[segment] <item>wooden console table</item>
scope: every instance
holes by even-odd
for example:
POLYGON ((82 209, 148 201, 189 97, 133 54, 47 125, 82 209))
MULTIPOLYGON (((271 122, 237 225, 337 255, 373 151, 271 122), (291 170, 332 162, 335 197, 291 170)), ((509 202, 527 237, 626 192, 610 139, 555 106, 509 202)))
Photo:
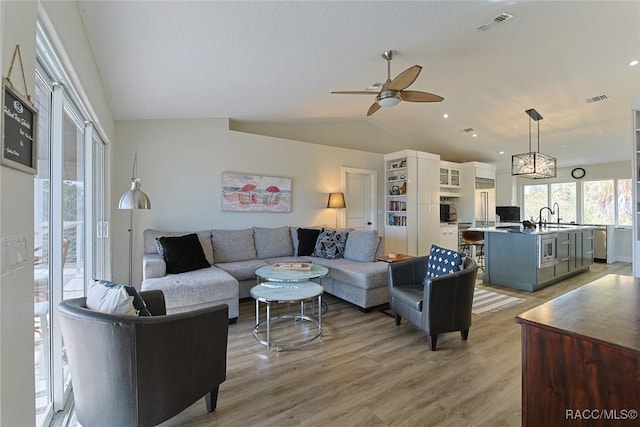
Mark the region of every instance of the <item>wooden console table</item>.
POLYGON ((523 427, 566 425, 611 426, 640 425, 638 413, 640 409, 640 279, 628 276, 608 275, 517 316, 515 322, 522 324, 522 423, 523 427))

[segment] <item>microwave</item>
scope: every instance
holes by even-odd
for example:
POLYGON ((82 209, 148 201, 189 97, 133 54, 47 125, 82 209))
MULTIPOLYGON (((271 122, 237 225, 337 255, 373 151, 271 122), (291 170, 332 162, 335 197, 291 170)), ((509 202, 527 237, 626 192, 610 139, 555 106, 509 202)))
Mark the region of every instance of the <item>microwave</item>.
POLYGON ((546 236, 541 236, 539 242, 539 249, 538 268, 545 268, 554 266, 558 263, 557 260, 556 250, 557 236, 553 235, 546 236))
POLYGON ((457 220, 457 216, 455 208, 448 204, 440 204, 440 222, 454 222, 457 220))

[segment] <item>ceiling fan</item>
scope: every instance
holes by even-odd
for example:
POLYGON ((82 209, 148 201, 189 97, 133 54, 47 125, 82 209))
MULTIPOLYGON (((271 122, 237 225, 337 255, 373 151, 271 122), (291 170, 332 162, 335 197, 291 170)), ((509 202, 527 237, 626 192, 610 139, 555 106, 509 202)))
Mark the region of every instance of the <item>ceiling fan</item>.
MULTIPOLYGON (((383 52, 382 56, 387 62, 387 79, 378 93, 376 99, 367 112, 367 117, 376 112, 380 107, 391 107, 397 105, 400 101, 419 102, 440 102, 445 98, 428 92, 404 90, 415 82, 423 67, 416 65, 410 67, 391 80, 390 75, 390 64, 396 52, 393 50, 383 52)), ((370 95, 376 92, 366 90, 364 91, 333 91, 332 94, 359 94, 370 95)))

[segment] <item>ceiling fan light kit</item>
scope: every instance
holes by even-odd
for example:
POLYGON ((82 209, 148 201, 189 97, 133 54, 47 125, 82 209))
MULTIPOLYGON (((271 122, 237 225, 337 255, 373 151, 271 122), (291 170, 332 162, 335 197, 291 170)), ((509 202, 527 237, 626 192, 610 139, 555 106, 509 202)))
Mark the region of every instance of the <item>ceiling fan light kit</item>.
POLYGON ((385 91, 386 93, 378 95, 377 100, 378 104, 383 108, 392 107, 400 103, 402 99, 400 92, 393 93, 392 91, 385 91))
MULTIPOLYGON (((410 67, 401 73, 392 80, 390 77, 390 64, 395 54, 395 50, 387 50, 381 56, 387 61, 387 79, 376 96, 374 104, 368 109, 367 116, 373 115, 380 107, 388 108, 397 105, 402 101, 415 102, 441 102, 444 98, 440 96, 425 92, 419 91, 406 91, 404 90, 414 83, 423 68, 417 65, 410 67)), ((362 94, 369 95, 373 93, 368 90, 366 91, 338 91, 330 92, 333 94, 362 94)))
POLYGON ((557 159, 551 156, 540 153, 540 126, 539 121, 544 118, 534 109, 530 109, 525 111, 529 116, 529 152, 520 154, 512 155, 512 176, 520 176, 535 179, 552 178, 557 176, 557 159), (534 152, 531 149, 531 120, 537 121, 538 127, 538 151, 534 152))

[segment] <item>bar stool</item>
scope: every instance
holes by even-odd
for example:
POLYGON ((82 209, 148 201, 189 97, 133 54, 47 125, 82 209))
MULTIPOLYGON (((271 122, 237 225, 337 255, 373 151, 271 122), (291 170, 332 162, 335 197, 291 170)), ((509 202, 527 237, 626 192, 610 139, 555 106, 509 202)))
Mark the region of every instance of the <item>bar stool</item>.
MULTIPOLYGON (((478 265, 484 271, 484 232, 479 230, 462 230, 462 239, 465 245, 472 246, 475 248, 475 258, 478 265)), ((474 256, 473 251, 470 250, 470 256, 474 256)))

